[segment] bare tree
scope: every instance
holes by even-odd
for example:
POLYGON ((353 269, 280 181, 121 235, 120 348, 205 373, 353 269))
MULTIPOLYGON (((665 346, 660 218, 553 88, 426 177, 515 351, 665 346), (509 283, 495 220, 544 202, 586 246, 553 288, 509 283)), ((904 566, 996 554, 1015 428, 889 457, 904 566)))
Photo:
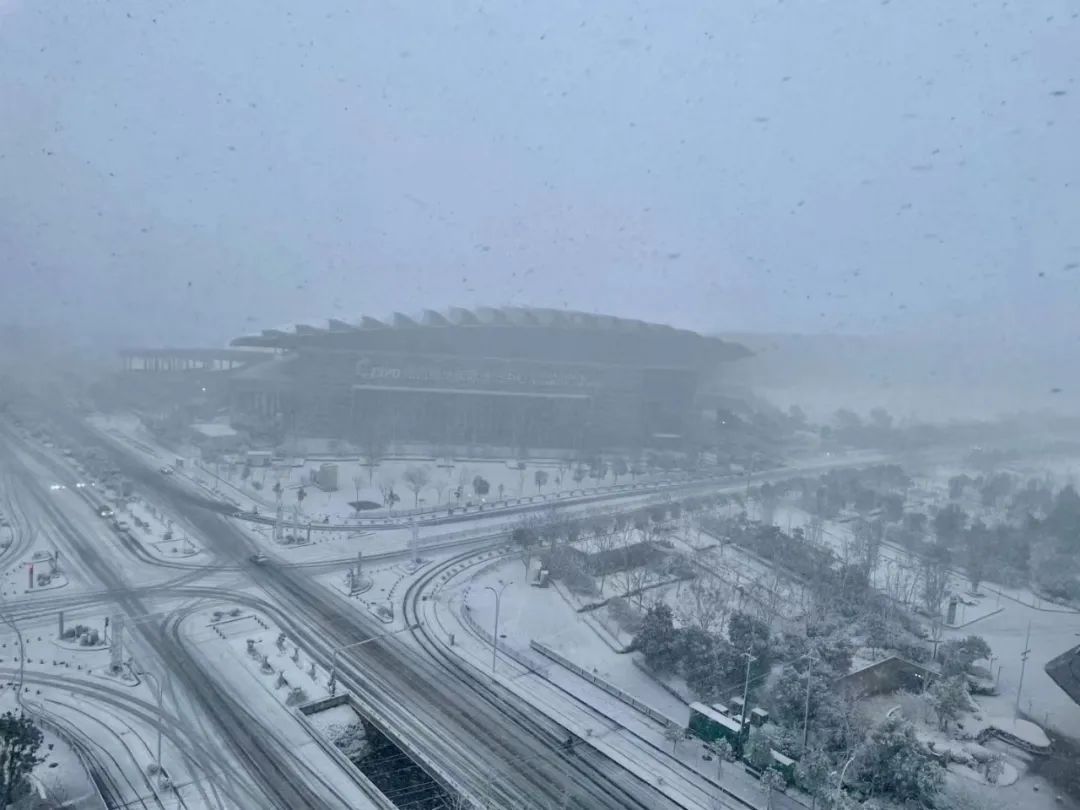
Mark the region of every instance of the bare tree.
POLYGON ((631 545, 625 534, 620 534, 616 542, 617 553, 620 557, 619 572, 624 593, 624 596, 629 597, 632 593, 635 581, 635 568, 632 549, 631 545))
POLYGON ((677 748, 679 742, 687 738, 686 729, 673 723, 666 726, 664 730, 664 736, 667 741, 671 742, 673 746, 672 750, 673 754, 677 748))
POLYGON ((617 485, 619 477, 626 475, 629 471, 629 466, 626 459, 620 457, 614 460, 611 465, 611 469, 615 485, 616 483, 617 485))
POLYGON ((379 465, 385 455, 388 445, 387 437, 381 426, 376 420, 365 422, 361 437, 361 446, 369 473, 369 484, 372 483, 375 467, 379 465))
POLYGON ((419 494, 428 483, 430 479, 429 468, 417 466, 409 466, 403 475, 403 479, 414 495, 414 508, 418 506, 419 494))
POLYGON ((548 483, 548 473, 542 469, 537 469, 534 473, 534 479, 538 492, 542 492, 543 488, 548 483))
POLYGON ((678 609, 679 618, 683 624, 693 626, 705 632, 721 631, 728 611, 728 599, 731 590, 722 580, 710 574, 702 574, 694 578, 685 590, 678 609))
POLYGON ((615 544, 616 538, 614 533, 603 520, 595 520, 590 525, 593 546, 598 560, 600 560, 600 592, 603 593, 609 568, 608 557, 615 544))
POLYGON ((526 577, 529 573, 536 546, 540 542, 539 527, 539 520, 535 514, 525 513, 511 532, 511 543, 518 548, 518 555, 525 569, 526 577))
POLYGON ((949 573, 947 564, 942 561, 927 558, 924 562, 922 568, 922 597, 926 611, 932 617, 940 615, 943 602, 948 589, 948 581, 949 573))
POLYGON ((395 479, 389 474, 380 476, 378 487, 382 497, 384 505, 391 509, 396 501, 397 496, 394 490, 395 479))
POLYGON ((444 476, 436 475, 432 483, 432 487, 437 491, 438 504, 442 503, 444 495, 448 487, 448 482, 444 476))
POLYGON ((360 493, 363 483, 363 479, 361 475, 355 474, 351 479, 355 489, 355 496, 357 501, 361 500, 360 499, 360 493))
POLYGON ((643 609, 644 593, 644 589, 648 582, 649 572, 647 566, 641 565, 631 568, 629 577, 630 587, 639 609, 643 609))
POLYGON ((455 492, 455 496, 459 501, 470 485, 472 478, 471 470, 467 466, 463 465, 458 468, 457 484, 455 492))

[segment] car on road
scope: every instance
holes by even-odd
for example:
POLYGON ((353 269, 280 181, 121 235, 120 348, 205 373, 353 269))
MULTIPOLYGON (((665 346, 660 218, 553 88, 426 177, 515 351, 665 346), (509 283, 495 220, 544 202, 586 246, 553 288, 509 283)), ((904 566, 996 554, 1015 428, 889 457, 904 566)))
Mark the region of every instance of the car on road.
POLYGON ((114 511, 107 506, 102 505, 97 509, 97 513, 100 517, 105 518, 110 518, 114 516, 114 511))
POLYGON ((260 552, 252 554, 249 558, 250 562, 256 565, 261 565, 267 562, 268 558, 266 555, 260 552))
POLYGON ((173 468, 167 465, 165 465, 160 468, 159 472, 164 475, 170 475, 174 472, 173 468))

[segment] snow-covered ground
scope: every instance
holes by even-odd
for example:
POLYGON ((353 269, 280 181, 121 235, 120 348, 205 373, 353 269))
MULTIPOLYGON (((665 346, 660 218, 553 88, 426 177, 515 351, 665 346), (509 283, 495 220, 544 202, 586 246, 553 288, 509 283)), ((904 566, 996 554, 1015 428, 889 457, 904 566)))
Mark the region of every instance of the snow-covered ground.
MULTIPOLYGON (((622 763, 685 806, 706 806, 718 792, 716 761, 705 761, 700 743, 688 741, 674 747, 664 736, 664 724, 619 700, 568 669, 530 649, 530 640, 540 641, 580 667, 627 692, 672 722, 685 726, 689 718, 689 708, 634 665, 632 654, 617 654, 585 614, 577 613, 570 601, 554 587, 543 589, 529 586, 519 559, 479 559, 475 565, 465 565, 422 605, 428 627, 456 654, 483 674, 492 672, 491 635, 494 629, 495 597, 487 588, 501 590, 499 624, 499 650, 509 649, 533 664, 531 672, 503 653, 496 662, 494 675, 517 694, 571 730, 584 744, 594 746, 616 761, 622 763)), ((718 783, 756 805, 762 800, 758 783, 738 765, 724 765, 718 783)))
MULTIPOLYGON (((994 653, 993 671, 996 676, 1000 666, 999 695, 988 700, 994 703, 994 714, 1012 715, 1020 682, 1020 663, 1029 621, 1031 627, 1030 656, 1026 664, 1020 708, 1041 724, 1058 730, 1074 738, 1080 738, 1080 707, 1044 672, 1044 666, 1055 657, 1080 643, 1080 613, 1045 604, 1026 589, 1002 587, 992 583, 983 584, 984 597, 972 597, 968 592, 970 584, 964 576, 955 575, 950 578, 949 589, 973 604, 958 604, 956 627, 945 627, 945 639, 976 634, 985 638, 994 653)), ((900 589, 918 598, 918 569, 902 552, 883 544, 875 577, 878 584, 900 580, 900 589)), ((852 542, 850 525, 826 522, 822 537, 840 555, 852 542)), ((797 508, 786 506, 777 510, 777 525, 808 525, 809 516, 797 508)))
MULTIPOLYGON (((0 678, 12 684, 23 677, 23 705, 31 715, 42 722, 52 742, 58 728, 90 752, 107 783, 112 800, 126 804, 157 795, 163 807, 202 806, 215 795, 205 773, 177 751, 172 733, 167 733, 162 750, 164 763, 175 789, 160 785, 151 770, 156 761, 155 694, 149 679, 141 677, 129 666, 118 677, 109 672, 110 652, 104 645, 84 646, 58 639, 56 621, 22 622, 22 648, 15 632, 0 636, 0 678)), ((105 632, 105 615, 87 610, 76 612, 67 626, 80 624, 105 632)), ((74 784, 63 788, 69 798, 87 797, 91 790, 77 779, 74 784)), ((101 804, 88 798, 81 806, 97 808, 101 804)), ((175 734, 187 744, 186 732, 176 729, 175 734)))
POLYGON ((860 706, 870 719, 880 719, 888 713, 898 712, 915 725, 917 737, 938 754, 950 756, 946 779, 947 791, 959 790, 981 799, 987 808, 1076 808, 1080 805, 1064 796, 1057 795, 1052 784, 1031 770, 1042 755, 1033 754, 991 737, 980 743, 975 740, 982 730, 990 726, 1001 728, 1039 747, 1046 747, 1050 742, 1037 725, 1008 716, 993 716, 984 697, 972 700, 972 711, 963 715, 958 725, 945 732, 940 729, 930 703, 925 695, 896 694, 864 699, 860 706), (994 782, 988 778, 985 762, 996 757, 1000 758, 1001 768, 994 782))
POLYGON ((247 610, 233 612, 225 608, 195 612, 182 623, 182 632, 190 650, 197 652, 214 674, 270 731, 278 745, 303 761, 311 776, 337 796, 342 806, 361 809, 377 807, 339 763, 325 750, 296 716, 294 707, 329 695, 329 674, 264 618, 247 610))
POLYGON ((172 561, 183 561, 194 565, 207 563, 208 558, 196 541, 190 537, 180 524, 153 504, 138 497, 127 502, 122 512, 118 512, 117 517, 131 524, 128 534, 153 556, 172 561))
POLYGON ((40 798, 74 810, 104 810, 106 805, 90 777, 86 767, 74 749, 55 730, 51 724, 42 722, 42 715, 35 711, 39 706, 48 706, 47 699, 38 695, 27 699, 23 706, 19 705, 12 690, 5 690, 0 696, 0 711, 17 713, 21 710, 26 710, 42 731, 43 741, 38 753, 41 762, 33 768, 30 778, 32 789, 40 798))
POLYGON ((184 464, 176 471, 236 500, 247 509, 257 505, 262 512, 276 508, 278 499, 273 487, 279 483, 283 489, 281 500, 290 519, 297 508, 302 520, 322 520, 329 516, 334 524, 358 514, 349 502, 368 501, 381 506, 378 510, 359 512, 366 517, 386 514, 384 492, 391 487, 399 499, 397 509, 430 509, 531 498, 561 494, 591 494, 634 481, 647 483, 670 479, 673 474, 656 471, 632 477, 628 473, 617 477, 609 469, 603 478, 575 475, 576 467, 557 459, 477 459, 425 457, 407 458, 385 458, 372 468, 356 455, 286 458, 272 465, 251 467, 246 473, 240 455, 225 464, 202 463, 192 447, 182 448, 179 454, 161 446, 138 418, 131 414, 97 414, 88 420, 98 429, 160 465, 175 466, 178 459, 184 464), (312 480, 324 462, 337 466, 337 490, 323 491, 312 480), (473 480, 480 476, 490 485, 485 494, 474 491, 473 480), (407 472, 420 470, 415 490, 406 479, 407 472), (301 501, 296 496, 302 486, 305 496, 301 501), (537 475, 546 480, 538 484, 537 475))

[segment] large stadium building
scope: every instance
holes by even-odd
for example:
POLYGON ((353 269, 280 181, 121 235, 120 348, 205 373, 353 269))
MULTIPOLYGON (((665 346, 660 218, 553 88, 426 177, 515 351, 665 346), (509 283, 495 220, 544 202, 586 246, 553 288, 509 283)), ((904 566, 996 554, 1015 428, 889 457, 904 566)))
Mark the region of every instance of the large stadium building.
POLYGON ((375 432, 392 442, 521 448, 589 448, 683 444, 692 428, 701 381, 719 365, 750 353, 742 346, 681 329, 614 317, 547 309, 508 307, 427 311, 415 318, 397 313, 388 319, 363 318, 355 324, 331 319, 325 327, 302 325, 234 339, 233 347, 268 351, 272 355, 229 376, 232 425, 256 436, 301 436, 334 438, 362 442, 375 432))

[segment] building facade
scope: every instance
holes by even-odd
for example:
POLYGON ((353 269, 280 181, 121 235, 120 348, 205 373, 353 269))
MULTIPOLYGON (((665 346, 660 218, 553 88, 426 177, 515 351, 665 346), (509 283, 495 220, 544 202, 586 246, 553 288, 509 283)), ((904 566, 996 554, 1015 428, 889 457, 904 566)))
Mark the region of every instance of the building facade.
POLYGON ((332 320, 326 328, 302 326, 235 339, 233 346, 276 350, 272 357, 243 369, 230 378, 232 424, 255 435, 279 433, 365 442, 373 431, 393 442, 545 448, 676 445, 686 440, 703 371, 748 353, 741 346, 670 327, 598 315, 551 310, 504 308, 425 313, 414 319, 398 314, 384 321, 366 318, 354 325, 332 320))

